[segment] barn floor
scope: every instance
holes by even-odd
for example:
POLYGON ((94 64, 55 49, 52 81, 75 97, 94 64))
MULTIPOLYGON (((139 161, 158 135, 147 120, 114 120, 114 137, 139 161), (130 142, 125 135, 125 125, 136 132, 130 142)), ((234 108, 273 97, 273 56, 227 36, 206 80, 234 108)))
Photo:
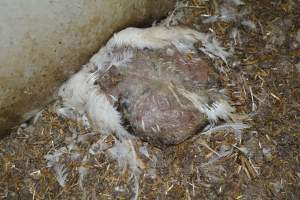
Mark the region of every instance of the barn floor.
MULTIPOLYGON (((138 199, 293 199, 300 199, 300 63, 300 20, 299 1, 294 0, 284 1, 246 1, 245 5, 238 5, 240 1, 224 1, 232 3, 220 4, 216 1, 191 0, 188 5, 180 6, 168 21, 195 28, 202 32, 212 30, 224 47, 234 50, 226 65, 220 61, 208 59, 219 74, 219 81, 222 88, 226 88, 240 116, 249 127, 240 134, 234 134, 232 130, 222 130, 208 135, 198 135, 176 146, 160 149, 138 140, 134 145, 138 155, 144 166, 139 176, 139 192, 138 199), (214 19, 205 15, 222 15, 222 9, 230 6, 236 9, 236 16, 228 20, 214 19)), ((103 151, 94 155, 88 152, 90 146, 101 137, 76 122, 64 119, 57 115, 55 111, 56 104, 51 104, 32 121, 22 125, 9 136, 0 141, 0 199, 107 199, 127 199, 134 198, 135 182, 129 171, 119 169, 118 163, 103 151), (58 158, 62 164, 60 178, 49 162, 49 155, 59 154, 58 158), (70 142, 74 137, 82 139, 70 150, 70 142), (63 188, 57 180, 66 178, 63 188)), ((104 138, 108 149, 114 142, 114 138, 104 138)))

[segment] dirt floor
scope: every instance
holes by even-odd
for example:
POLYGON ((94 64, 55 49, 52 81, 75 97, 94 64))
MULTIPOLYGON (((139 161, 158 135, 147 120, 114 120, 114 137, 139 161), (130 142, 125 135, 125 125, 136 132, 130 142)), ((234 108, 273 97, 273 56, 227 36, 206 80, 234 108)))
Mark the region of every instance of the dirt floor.
MULTIPOLYGON (((250 125, 241 133, 230 130, 216 132, 212 134, 200 134, 178 145, 160 149, 141 141, 134 145, 144 166, 139 175, 139 192, 138 199, 253 199, 300 199, 300 63, 300 36, 300 2, 296 0, 278 1, 263 0, 257 1, 246 1, 242 6, 239 0, 211 1, 191 0, 175 10, 168 22, 192 27, 202 32, 213 31, 223 46, 233 51, 227 65, 220 61, 208 59, 219 75, 220 87, 226 89, 244 124, 250 125), (224 20, 230 14, 228 10, 235 14, 224 20), (208 17, 216 15, 220 17, 208 17)), ((34 119, 18 128, 9 136, 0 141, 0 199, 10 200, 23 199, 134 199, 135 180, 128 170, 120 170, 118 163, 104 152, 96 154, 89 153, 90 146, 102 136, 80 124, 57 115, 55 111, 56 104, 51 104, 34 119), (50 155, 57 155, 51 159, 59 159, 61 169, 53 168, 50 155), (77 144, 71 142, 75 137, 77 144)), ((107 145, 107 149, 115 143, 114 138, 108 137, 103 139, 107 145)))

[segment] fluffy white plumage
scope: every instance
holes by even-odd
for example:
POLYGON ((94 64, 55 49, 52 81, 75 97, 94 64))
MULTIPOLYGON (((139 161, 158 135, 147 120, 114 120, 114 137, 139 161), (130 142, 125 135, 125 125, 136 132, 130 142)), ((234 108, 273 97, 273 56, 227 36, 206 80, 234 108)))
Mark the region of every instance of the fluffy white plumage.
POLYGON ((178 27, 172 27, 168 28, 163 26, 155 26, 157 27, 143 28, 145 29, 137 28, 128 28, 121 31, 113 36, 111 40, 107 44, 108 47, 112 47, 117 48, 127 46, 134 48, 141 49, 147 48, 152 49, 161 49, 168 46, 173 45, 177 46, 178 43, 183 43, 188 46, 190 46, 203 38, 203 34, 196 31, 188 28, 178 27))
POLYGON ((97 71, 99 72, 100 71, 104 72, 110 69, 111 66, 120 67, 126 65, 127 61, 128 63, 132 57, 133 53, 131 49, 128 49, 126 48, 119 52, 114 52, 113 54, 113 48, 108 47, 110 46, 106 46, 102 48, 101 48, 98 53, 97 53, 91 58, 90 63, 91 63, 97 67, 97 71))
MULTIPOLYGON (((174 46, 181 52, 188 52, 195 49, 194 46, 195 43, 201 41, 203 45, 199 50, 203 51, 203 52, 211 57, 218 57, 226 62, 226 58, 230 55, 220 44, 217 39, 213 37, 209 34, 201 33, 195 30, 184 27, 178 27, 180 26, 173 27, 155 26, 157 27, 143 28, 128 28, 121 31, 117 33, 107 42, 106 46, 99 50, 99 52, 93 56, 90 62, 97 66, 100 70, 104 68, 106 69, 110 67, 106 65, 112 65, 114 60, 117 60, 123 64, 125 60, 130 60, 131 56, 131 52, 127 50, 120 53, 124 55, 120 55, 110 53, 115 49, 127 47, 139 49, 161 49, 170 46, 174 46), (117 55, 119 59, 115 59, 117 55)), ((117 67, 119 63, 115 63, 117 67)))
POLYGON ((112 105, 109 101, 107 97, 94 83, 95 80, 91 79, 91 74, 88 69, 88 65, 79 72, 73 76, 62 86, 59 92, 59 95, 62 99, 64 106, 71 108, 82 114, 86 113, 91 122, 92 125, 102 133, 106 134, 115 133, 119 137, 130 137, 126 130, 122 127, 121 122, 121 118, 120 114, 112 105))

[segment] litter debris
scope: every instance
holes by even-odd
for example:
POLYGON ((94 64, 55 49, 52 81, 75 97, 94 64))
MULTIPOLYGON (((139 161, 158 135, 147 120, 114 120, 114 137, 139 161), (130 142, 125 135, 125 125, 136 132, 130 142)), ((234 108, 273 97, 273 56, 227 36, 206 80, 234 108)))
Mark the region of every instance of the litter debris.
POLYGON ((156 23, 150 28, 129 28, 115 34, 91 59, 80 71, 69 79, 61 88, 59 92, 60 99, 42 110, 34 119, 27 121, 9 136, 0 141, 0 198, 7 199, 159 199, 262 199, 297 199, 300 195, 298 187, 299 173, 299 96, 300 98, 297 47, 297 35, 299 31, 296 24, 298 18, 296 1, 280 1, 276 2, 262 1, 222 0, 209 1, 203 0, 192 0, 178 3, 176 8, 167 19, 156 23), (171 135, 181 128, 185 130, 192 130, 189 135, 179 139, 173 137, 167 138, 175 144, 155 145, 157 137, 165 133, 171 135), (192 113, 184 120, 178 120, 166 131, 164 124, 167 120, 172 121, 168 110, 177 110, 176 116, 181 116, 183 111, 192 113), (149 121, 159 109, 152 112, 151 108, 165 108, 171 108, 161 111, 163 122, 156 120, 149 121), (139 104, 133 101, 140 98, 139 104))

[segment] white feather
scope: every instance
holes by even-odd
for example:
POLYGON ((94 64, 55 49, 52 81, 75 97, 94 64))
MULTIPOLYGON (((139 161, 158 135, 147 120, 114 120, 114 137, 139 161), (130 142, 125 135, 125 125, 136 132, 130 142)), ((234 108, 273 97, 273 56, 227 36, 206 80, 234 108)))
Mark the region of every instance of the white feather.
POLYGON ((92 145, 89 149, 89 153, 93 155, 96 155, 110 148, 110 144, 109 146, 106 142, 105 144, 105 139, 108 137, 106 137, 99 139, 96 143, 92 144, 92 145))
POLYGON ((234 130, 234 132, 241 132, 241 130, 249 128, 249 125, 242 123, 226 123, 224 124, 210 128, 210 129, 200 134, 205 135, 209 135, 213 133, 220 132, 218 131, 230 130, 234 130))
POLYGON ((133 48, 142 49, 148 48, 151 49, 160 49, 164 48, 168 46, 175 45, 177 48, 177 44, 181 44, 181 45, 185 44, 187 49, 191 50, 193 44, 203 38, 204 34, 196 31, 192 29, 180 27, 176 26, 177 27, 169 27, 169 28, 162 26, 155 26, 157 27, 143 28, 145 29, 139 28, 128 28, 121 31, 113 36, 111 40, 107 44, 108 47, 120 47, 129 46, 133 48))
POLYGON ((54 166, 55 176, 60 186, 63 187, 65 186, 68 175, 67 170, 64 166, 65 165, 60 164, 62 165, 58 165, 54 166))
POLYGON ((236 5, 244 5, 245 3, 241 0, 226 0, 226 1, 234 3, 236 5))
POLYGON ((85 166, 80 166, 78 170, 79 176, 78 181, 80 188, 84 188, 82 187, 84 186, 83 183, 85 177, 88 173, 88 168, 84 167, 85 166))
POLYGON ((226 157, 231 155, 233 151, 233 148, 230 148, 224 145, 222 145, 220 149, 217 153, 217 155, 213 155, 212 158, 209 159, 208 162, 202 164, 201 167, 206 167, 214 163, 222 158, 226 157))
POLYGON ((51 167, 55 165, 55 164, 59 162, 60 157, 64 154, 68 152, 67 148, 63 147, 59 149, 54 151, 53 153, 49 153, 44 156, 44 158, 47 162, 47 167, 51 167))
POLYGON ((129 48, 125 48, 121 50, 118 51, 120 52, 112 52, 113 50, 113 48, 112 48, 107 45, 99 50, 99 52, 94 55, 90 60, 90 63, 94 64, 97 68, 98 69, 97 72, 105 72, 109 70, 112 66, 118 67, 122 67, 127 65, 125 64, 128 63, 131 59, 133 55, 133 53, 131 49, 129 48))
POLYGON ((70 120, 75 120, 77 119, 76 110, 75 112, 72 108, 68 107, 58 107, 56 110, 56 114, 61 117, 63 118, 72 119, 70 120))
POLYGON ((244 20, 240 23, 243 25, 253 30, 256 30, 256 26, 254 22, 250 20, 244 20))
POLYGON ((33 120, 33 124, 36 124, 38 120, 42 117, 43 111, 42 109, 41 111, 40 111, 34 116, 33 120))
POLYGON ((241 43, 241 39, 239 30, 235 27, 231 30, 230 35, 230 36, 233 40, 234 38, 234 43, 235 45, 239 43, 241 43))
POLYGON ((227 59, 225 59, 231 55, 229 52, 228 52, 221 46, 219 41, 215 38, 208 34, 207 35, 206 34, 202 40, 202 43, 203 47, 199 49, 204 53, 206 54, 210 57, 213 58, 217 57, 222 59, 225 63, 227 63, 227 59))
POLYGON ((94 91, 96 87, 91 80, 89 80, 90 75, 89 71, 89 67, 83 67, 82 70, 77 73, 70 78, 60 89, 58 93, 58 96, 60 96, 66 109, 76 110, 77 112, 81 114, 85 113, 85 109, 86 103, 88 99, 89 94, 94 91))
POLYGON ((239 13, 238 13, 236 8, 231 6, 225 6, 227 5, 223 6, 222 6, 220 10, 220 14, 219 19, 222 21, 227 21, 227 22, 231 21, 235 21, 237 20, 239 15, 241 14, 239 13))
POLYGON ((192 102, 195 107, 196 108, 202 113, 206 114, 208 118, 208 120, 212 123, 216 123, 220 119, 227 121, 231 119, 231 116, 235 109, 229 105, 229 104, 225 99, 221 98, 217 98, 213 103, 209 105, 209 103, 207 99, 207 95, 209 95, 209 93, 203 95, 194 93, 183 89, 179 89, 179 92, 185 97, 192 102))
POLYGON ((201 22, 206 23, 213 23, 217 21, 218 21, 219 17, 220 16, 214 15, 213 16, 209 16, 201 22))
POLYGON ((121 52, 121 55, 117 55, 113 56, 112 51, 115 49, 127 47, 139 49, 144 49, 146 48, 155 50, 156 49, 161 49, 170 46, 174 46, 181 52, 189 52, 194 50, 194 43, 201 41, 204 47, 199 49, 211 57, 218 57, 226 62, 226 59, 230 54, 223 49, 217 39, 208 34, 201 33, 192 29, 177 26, 168 28, 163 26, 155 26, 157 27, 143 28, 133 28, 131 27, 123 30, 116 34, 107 42, 106 46, 99 50, 99 52, 92 57, 91 62, 92 63, 97 66, 100 71, 104 69, 108 69, 113 64, 114 60, 118 60, 116 63, 117 66, 119 62, 124 63, 131 58, 132 53, 127 51, 121 52))
POLYGON ((130 137, 126 130, 122 127, 120 113, 113 107, 104 93, 94 84, 93 80, 89 78, 91 74, 87 69, 88 68, 84 68, 76 74, 68 81, 62 87, 59 92, 59 96, 62 98, 64 106, 75 110, 82 114, 86 113, 91 122, 92 125, 97 128, 97 130, 105 134, 116 133, 118 137, 130 137))
POLYGON ((120 141, 116 141, 115 145, 110 149, 108 150, 113 159, 117 160, 120 169, 125 170, 127 166, 128 166, 131 172, 132 172, 134 184, 134 190, 135 196, 134 194, 133 200, 137 200, 138 199, 139 191, 139 180, 141 172, 141 169, 145 168, 142 162, 138 157, 137 155, 134 147, 131 140, 124 140, 120 141))

